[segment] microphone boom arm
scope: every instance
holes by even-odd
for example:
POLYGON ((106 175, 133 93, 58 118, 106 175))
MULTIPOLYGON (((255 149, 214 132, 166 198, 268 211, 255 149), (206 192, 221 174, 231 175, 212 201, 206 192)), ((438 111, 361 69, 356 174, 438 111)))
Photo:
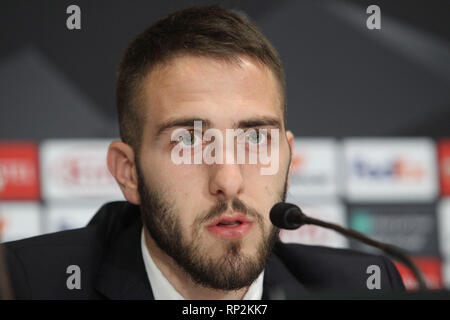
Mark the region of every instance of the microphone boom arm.
POLYGON ((397 258, 409 268, 417 279, 419 286, 420 290, 426 290, 427 288, 421 272, 420 271, 407 255, 404 254, 401 249, 395 247, 395 246, 374 240, 357 231, 351 229, 347 229, 340 226, 336 224, 312 218, 307 216, 303 214, 301 217, 301 223, 319 226, 326 228, 331 229, 339 233, 356 239, 364 243, 377 248, 388 254, 397 258))

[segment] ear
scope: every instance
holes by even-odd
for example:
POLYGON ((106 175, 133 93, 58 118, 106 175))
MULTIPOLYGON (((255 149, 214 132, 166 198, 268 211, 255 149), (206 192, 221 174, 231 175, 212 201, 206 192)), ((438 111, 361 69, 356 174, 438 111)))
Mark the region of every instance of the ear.
POLYGON ((109 147, 107 157, 107 163, 109 171, 113 175, 119 186, 125 198, 130 202, 137 205, 140 205, 140 198, 138 190, 138 185, 137 172, 135 162, 135 157, 133 149, 129 145, 119 141, 113 141, 109 147))
POLYGON ((287 132, 286 130, 286 135, 287 141, 291 152, 291 156, 294 150, 294 136, 292 132, 288 130, 287 132))
POLYGON ((294 140, 294 136, 292 132, 288 130, 286 132, 286 136, 289 146, 291 150, 291 152, 293 152, 294 140))
POLYGON ((292 132, 288 130, 287 132, 286 130, 286 136, 290 150, 291 156, 288 176, 290 176, 292 167, 292 158, 294 150, 294 136, 292 132))

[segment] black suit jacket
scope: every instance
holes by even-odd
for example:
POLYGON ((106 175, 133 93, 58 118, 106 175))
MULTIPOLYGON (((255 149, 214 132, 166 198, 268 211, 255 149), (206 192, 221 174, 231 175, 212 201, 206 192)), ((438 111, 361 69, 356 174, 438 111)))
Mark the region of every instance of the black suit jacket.
MULTIPOLYGON (((106 204, 100 209, 87 226, 83 228, 55 233, 7 243, 5 244, 7 263, 15 296, 19 299, 153 299, 152 290, 146 272, 141 252, 140 239, 142 225, 139 207, 126 202, 115 202, 106 204), (69 265, 79 266, 81 273, 81 289, 68 289, 66 282, 71 273, 66 273, 69 265)), ((285 244, 278 242, 265 268, 263 291, 263 299, 280 298, 300 298, 312 292, 320 292, 321 289, 338 292, 380 292, 404 291, 404 287, 400 277, 393 263, 385 257, 367 254, 349 250, 293 244, 285 244), (366 283, 368 276, 366 270, 369 265, 378 265, 381 271, 381 290, 368 290, 366 283)))

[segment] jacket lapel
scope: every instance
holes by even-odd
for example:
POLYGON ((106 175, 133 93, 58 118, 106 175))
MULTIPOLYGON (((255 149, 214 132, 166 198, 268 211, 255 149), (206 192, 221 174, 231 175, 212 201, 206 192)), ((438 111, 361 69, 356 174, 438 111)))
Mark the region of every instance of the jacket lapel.
POLYGON ((109 299, 120 299, 153 300, 154 298, 145 268, 141 251, 141 239, 140 239, 142 224, 138 217, 135 222, 122 232, 117 237, 108 248, 98 274, 96 285, 96 289, 105 297, 109 299))
POLYGON ((277 251, 275 245, 275 249, 270 257, 266 265, 264 274, 263 293, 262 300, 273 300, 296 299, 308 296, 309 292, 307 288, 300 282, 284 264, 277 251))

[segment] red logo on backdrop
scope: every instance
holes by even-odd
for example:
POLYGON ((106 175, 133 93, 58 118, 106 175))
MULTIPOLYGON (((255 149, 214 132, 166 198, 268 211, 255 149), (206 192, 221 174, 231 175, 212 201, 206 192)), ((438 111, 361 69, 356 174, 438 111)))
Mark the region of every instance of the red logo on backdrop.
POLYGON ((59 179, 66 185, 77 186, 86 186, 91 185, 98 186, 115 184, 115 180, 108 170, 105 161, 93 161, 93 157, 85 156, 68 156, 63 158, 59 159, 59 163, 56 165, 55 170, 58 174, 59 179))
POLYGON ((439 142, 438 147, 439 166, 440 176, 441 191, 442 195, 450 195, 450 140, 443 140, 439 142))
MULTIPOLYGON (((423 274, 427 287, 430 289, 436 290, 443 289, 442 273, 441 268, 441 261, 439 258, 431 257, 416 257, 411 259, 423 274)), ((419 290, 418 283, 412 272, 404 265, 400 263, 395 261, 395 264, 402 278, 404 284, 407 290, 419 290)))
POLYGON ((0 142, 0 199, 7 200, 39 200, 39 186, 38 163, 38 149, 36 145, 32 143, 16 143, 0 142))
POLYGON ((305 164, 306 160, 306 159, 305 155, 302 155, 298 153, 294 153, 292 157, 291 165, 292 173, 297 174, 302 170, 305 164))

